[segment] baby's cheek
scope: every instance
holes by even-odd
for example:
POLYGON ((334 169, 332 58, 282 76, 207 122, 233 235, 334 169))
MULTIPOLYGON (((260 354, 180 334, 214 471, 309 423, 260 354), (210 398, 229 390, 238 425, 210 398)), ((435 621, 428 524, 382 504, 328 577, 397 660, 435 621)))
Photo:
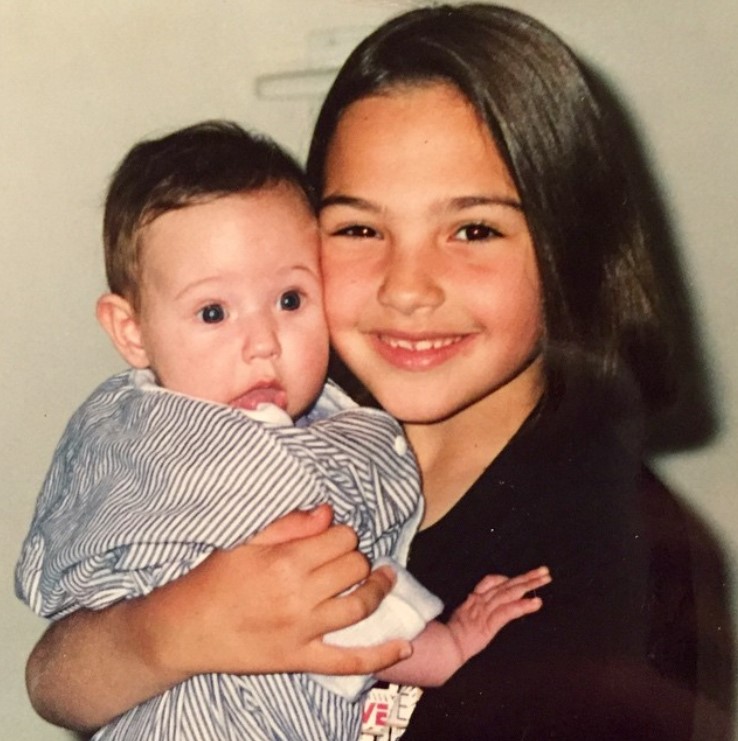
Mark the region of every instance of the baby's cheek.
POLYGON ((329 334, 327 325, 322 316, 320 320, 316 320, 303 336, 302 347, 302 360, 301 364, 306 373, 306 378, 312 378, 314 383, 322 384, 327 368, 329 353, 329 334))

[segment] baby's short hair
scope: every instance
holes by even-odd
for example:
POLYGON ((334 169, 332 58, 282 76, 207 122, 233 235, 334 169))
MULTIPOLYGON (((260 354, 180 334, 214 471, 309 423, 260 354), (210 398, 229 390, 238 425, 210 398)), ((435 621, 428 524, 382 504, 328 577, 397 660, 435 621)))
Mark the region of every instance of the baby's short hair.
POLYGON ((110 291, 122 296, 139 309, 141 231, 161 214, 199 202, 234 194, 251 192, 282 185, 290 186, 303 195, 313 209, 314 203, 311 190, 301 168, 294 159, 268 137, 248 132, 237 124, 229 121, 212 120, 196 124, 173 132, 163 137, 140 142, 131 149, 114 173, 106 198, 103 231, 106 275, 110 291))

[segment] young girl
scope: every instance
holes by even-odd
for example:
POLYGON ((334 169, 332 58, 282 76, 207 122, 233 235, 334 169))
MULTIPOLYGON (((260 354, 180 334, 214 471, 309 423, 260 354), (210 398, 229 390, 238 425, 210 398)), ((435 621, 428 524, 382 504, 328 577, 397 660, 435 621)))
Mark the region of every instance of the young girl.
MULTIPOLYGON (((543 611, 508 628, 444 687, 424 693, 405 738, 440 739, 678 739, 691 737, 694 642, 689 630, 692 602, 688 584, 674 586, 657 573, 650 519, 659 485, 640 465, 642 406, 655 402, 665 378, 660 296, 638 205, 609 117, 579 62, 554 34, 527 16, 493 5, 423 8, 393 19, 364 41, 345 64, 322 109, 309 159, 309 174, 320 193, 326 299, 332 341, 340 357, 385 410, 402 421, 421 466, 427 506, 425 520, 411 552, 410 568, 451 607, 488 571, 510 573, 545 562, 556 576, 543 611)), ((289 662, 253 645, 262 624, 236 598, 217 597, 225 585, 246 599, 258 589, 264 605, 271 594, 250 573, 262 552, 254 545, 210 561, 155 602, 130 606, 126 615, 82 616, 44 638, 29 662, 32 696, 43 713, 71 724, 91 725, 200 668, 240 639, 248 642, 238 657, 245 667, 289 668, 289 662), (102 655, 115 683, 82 708, 73 691, 53 685, 90 669, 102 655), (189 601, 208 606, 205 620, 185 619, 178 640, 164 635, 177 606, 189 601), (146 681, 133 688, 132 671, 142 671, 146 681), (133 636, 143 635, 143 648, 130 647, 133 636), (209 626, 222 626, 218 636, 207 636, 209 626)), ((335 544, 344 532, 292 520, 270 531, 268 553, 295 579, 309 575, 308 618, 290 619, 280 634, 297 635, 294 667, 325 668, 327 659, 315 637, 346 617, 338 601, 314 590, 315 574, 337 573, 345 553, 335 544), (309 538, 282 545, 273 542, 294 527, 309 538)), ((332 671, 368 657, 331 656, 332 671)), ((282 625, 286 615, 273 608, 270 626, 282 625)))
POLYGON ((640 468, 642 403, 652 403, 666 381, 661 299, 637 202, 616 146, 614 127, 576 59, 549 31, 522 15, 503 9, 482 5, 420 10, 393 20, 364 41, 347 61, 321 108, 307 169, 322 198, 323 261, 331 339, 336 352, 380 404, 403 422, 422 469, 427 506, 423 529, 414 542, 409 566, 453 605, 485 567, 506 571, 545 554, 555 573, 567 576, 552 589, 548 612, 515 627, 442 689, 426 693, 406 738, 641 738, 647 726, 659 737, 676 738, 690 734, 689 689, 691 647, 677 644, 656 655, 669 633, 651 622, 652 589, 641 499, 651 479, 640 468), (686 681, 684 692, 671 686, 671 679, 686 681))

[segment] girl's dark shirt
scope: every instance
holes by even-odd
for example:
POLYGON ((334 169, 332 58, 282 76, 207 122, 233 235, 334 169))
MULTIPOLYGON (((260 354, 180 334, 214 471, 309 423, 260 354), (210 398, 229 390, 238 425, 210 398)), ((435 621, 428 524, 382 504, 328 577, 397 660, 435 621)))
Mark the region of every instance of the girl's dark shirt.
POLYGON ((484 652, 473 658, 442 687, 425 691, 403 740, 483 739, 487 740, 590 739, 598 741, 640 739, 678 740, 691 738, 696 667, 695 621, 688 547, 679 512, 669 492, 641 464, 641 439, 638 407, 621 390, 604 392, 585 382, 578 382, 557 402, 542 403, 474 485, 444 518, 415 537, 408 565, 418 580, 445 600, 447 616, 487 573, 514 575, 544 564, 550 567, 554 581, 541 591, 542 611, 507 625, 484 652))

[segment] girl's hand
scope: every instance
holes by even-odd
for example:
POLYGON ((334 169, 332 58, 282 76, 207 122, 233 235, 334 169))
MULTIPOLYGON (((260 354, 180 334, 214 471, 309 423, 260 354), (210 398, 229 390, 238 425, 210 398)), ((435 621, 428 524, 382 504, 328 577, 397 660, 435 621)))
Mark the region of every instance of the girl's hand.
POLYGON ((195 674, 206 672, 249 673, 307 671, 322 673, 371 673, 397 661, 409 650, 404 640, 364 649, 342 648, 323 644, 321 635, 359 620, 374 610, 392 587, 392 573, 381 569, 370 574, 369 564, 356 550, 356 536, 349 528, 331 525, 332 512, 325 505, 310 513, 292 513, 269 527, 243 547, 215 553, 192 572, 142 598, 122 602, 100 612, 80 611, 52 626, 33 650, 27 666, 27 686, 35 710, 50 722, 80 731, 97 728, 121 713, 195 674), (365 579, 363 584, 347 596, 336 596, 365 579))
POLYGON ((369 562, 356 549, 356 535, 348 526, 329 526, 332 513, 325 505, 311 512, 296 512, 271 525, 247 544, 229 551, 216 551, 203 564, 184 577, 156 591, 148 599, 155 619, 147 621, 144 642, 148 663, 181 678, 207 672, 248 673, 309 671, 318 673, 347 674, 371 673, 397 660, 408 643, 400 641, 369 649, 342 649, 322 643, 323 634, 359 621, 374 611, 393 585, 392 571, 385 568, 371 574, 369 562), (363 580, 362 586, 346 596, 336 596, 363 580))

